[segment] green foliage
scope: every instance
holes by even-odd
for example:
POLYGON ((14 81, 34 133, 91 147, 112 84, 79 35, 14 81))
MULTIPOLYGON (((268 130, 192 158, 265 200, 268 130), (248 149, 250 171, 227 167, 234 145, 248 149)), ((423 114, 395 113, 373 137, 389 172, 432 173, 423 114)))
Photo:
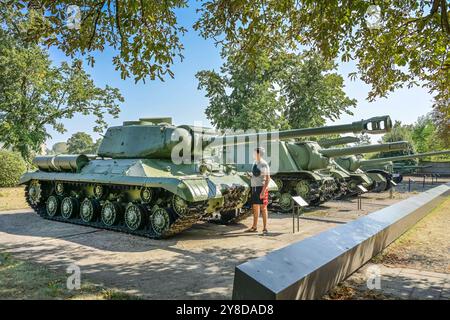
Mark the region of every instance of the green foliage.
MULTIPOLYGON (((380 153, 378 157, 383 157, 400 155, 412 153, 422 153, 443 150, 449 147, 446 143, 446 140, 441 138, 438 132, 436 125, 433 120, 433 114, 431 113, 418 118, 418 119, 413 125, 402 125, 400 121, 396 121, 391 132, 385 134, 382 138, 382 142, 408 141, 412 146, 411 150, 401 151, 395 151, 380 153)), ((433 159, 450 159, 449 156, 444 155, 433 157, 433 159)))
POLYGON ((165 74, 174 75, 170 69, 175 57, 183 58, 181 53, 183 48, 180 38, 187 30, 178 24, 174 10, 188 6, 184 0, 146 1, 124 0, 106 1, 64 0, 16 1, 0 0, 0 22, 4 23, 15 35, 30 43, 41 43, 47 46, 54 46, 61 50, 67 55, 72 57, 81 54, 86 56, 89 63, 94 65, 93 51, 103 51, 106 46, 114 48, 116 53, 111 61, 124 79, 134 75, 136 82, 148 76, 153 80, 156 76, 162 80, 165 74), (69 5, 78 5, 81 12, 81 22, 78 28, 71 28, 67 27, 68 15, 67 9, 69 5), (28 6, 33 1, 33 6, 28 6))
POLYGON ((78 132, 70 136, 72 137, 68 139, 67 144, 67 150, 69 154, 75 154, 90 153, 91 149, 92 149, 94 144, 93 140, 89 134, 82 132, 78 132))
POLYGON ((414 142, 416 151, 421 153, 436 150, 440 148, 439 141, 436 137, 436 127, 433 122, 430 116, 423 116, 418 119, 413 128, 412 134, 412 138, 414 142))
POLYGON ((67 144, 67 153, 72 154, 96 154, 99 147, 102 141, 102 138, 97 139, 95 144, 91 136, 86 133, 82 132, 77 132, 68 139, 67 144))
POLYGON ((333 63, 326 62, 317 54, 310 52, 301 55, 279 52, 273 56, 262 54, 258 56, 254 65, 240 64, 238 52, 226 51, 222 54, 228 59, 221 69, 221 74, 214 71, 199 71, 196 76, 199 81, 199 89, 204 89, 209 102, 205 112, 214 125, 221 129, 275 129, 298 128, 325 125, 326 119, 335 120, 343 113, 351 114, 349 108, 356 106, 356 101, 347 97, 343 90, 343 79, 337 74, 332 72, 336 67, 333 63))
POLYGON ((405 141, 409 142, 413 150, 402 150, 383 152, 379 153, 377 157, 389 157, 394 156, 405 155, 411 153, 414 149, 415 144, 412 137, 413 125, 402 125, 401 121, 395 121, 391 131, 383 135, 381 143, 388 143, 400 141, 405 141))
POLYGON ((57 142, 52 146, 52 150, 51 151, 55 154, 64 154, 68 152, 68 146, 66 142, 57 142))
POLYGON ((98 138, 92 147, 89 153, 92 154, 97 154, 98 152, 98 150, 103 140, 102 138, 98 138))
POLYGON ((0 187, 11 187, 16 186, 18 182, 21 175, 26 171, 27 167, 25 162, 19 154, 17 153, 5 150, 0 150, 0 187))
POLYGON ((273 52, 283 48, 295 51, 304 47, 318 48, 326 61, 338 58, 345 62, 352 60, 357 61, 357 71, 349 75, 352 79, 357 77, 372 86, 367 99, 372 100, 379 97, 384 97, 392 91, 405 86, 424 85, 434 96, 434 116, 440 138, 450 140, 450 6, 448 1, 440 0, 368 1, 364 0, 318 1, 303 0, 299 1, 282 0, 249 1, 235 0, 210 0, 204 2, 200 11, 201 16, 195 27, 204 37, 213 38, 218 42, 239 52, 239 59, 244 62, 252 63, 261 52, 273 52), (380 7, 381 19, 378 28, 371 28, 368 22, 368 7, 374 4, 380 7))
POLYGON ((75 114, 94 115, 96 119, 95 131, 100 132, 105 128, 104 114, 108 113, 115 117, 119 114, 118 102, 124 101, 118 89, 107 86, 103 89, 95 86, 94 82, 81 66, 81 62, 77 60, 71 65, 65 62, 58 66, 53 66, 46 52, 37 45, 25 45, 0 30, 0 87, 2 91, 0 98, 0 141, 4 142, 7 147, 11 147, 20 152, 25 160, 29 161, 33 152, 38 152, 42 143, 49 137, 46 128, 51 127, 58 132, 62 133, 66 131, 61 120, 72 118, 75 114))
POLYGON ((357 137, 359 140, 359 142, 353 144, 356 146, 368 145, 372 144, 371 141, 371 137, 366 133, 361 133, 363 134, 358 134, 357 137))

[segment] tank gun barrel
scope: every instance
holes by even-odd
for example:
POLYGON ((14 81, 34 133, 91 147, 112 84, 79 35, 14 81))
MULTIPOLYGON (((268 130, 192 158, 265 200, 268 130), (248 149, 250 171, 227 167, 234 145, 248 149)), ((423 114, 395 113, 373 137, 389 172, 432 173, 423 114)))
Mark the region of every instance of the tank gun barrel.
POLYGON ((348 133, 361 133, 378 134, 388 132, 392 129, 392 122, 389 116, 380 116, 364 120, 353 122, 349 124, 327 126, 321 127, 307 128, 287 130, 281 131, 265 132, 231 135, 227 135, 212 137, 206 137, 204 144, 208 145, 213 143, 224 146, 230 145, 243 144, 254 141, 274 141, 294 139, 304 137, 348 133))
POLYGON ((423 158, 431 156, 442 155, 450 154, 450 150, 446 150, 442 151, 439 151, 423 153, 409 155, 399 156, 381 158, 375 159, 361 160, 361 164, 365 165, 374 164, 391 161, 405 160, 410 159, 419 158, 423 158))
POLYGON ((360 140, 358 137, 346 136, 344 137, 342 137, 334 139, 325 139, 318 141, 319 145, 324 148, 328 148, 334 146, 360 142, 360 140))
POLYGON ((402 150, 409 148, 409 143, 405 141, 401 141, 399 142, 395 142, 391 143, 370 145, 352 147, 342 148, 323 149, 319 151, 322 155, 329 157, 333 157, 346 156, 350 155, 368 153, 385 151, 402 150))

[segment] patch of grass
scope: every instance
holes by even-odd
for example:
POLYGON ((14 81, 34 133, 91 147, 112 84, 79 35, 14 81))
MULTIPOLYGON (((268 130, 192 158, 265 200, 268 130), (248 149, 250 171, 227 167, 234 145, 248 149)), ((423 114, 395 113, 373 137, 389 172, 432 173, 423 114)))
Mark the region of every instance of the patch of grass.
POLYGON ((24 187, 15 187, 11 188, 0 188, 0 211, 12 210, 19 209, 29 208, 29 207, 25 200, 25 192, 24 187))
POLYGON ((450 197, 449 197, 414 226, 406 232, 379 254, 372 259, 372 263, 381 263, 396 266, 406 266, 414 268, 430 270, 437 272, 448 272, 450 269, 450 253, 448 249, 448 243, 450 243, 450 234, 447 229, 450 223, 450 197))
POLYGON ((0 299, 81 299, 104 300, 114 300, 137 299, 137 297, 112 289, 106 289, 82 279, 80 290, 71 290, 67 289, 66 283, 68 275, 51 270, 43 266, 16 259, 10 253, 0 253, 0 299))
POLYGON ((390 295, 386 295, 381 292, 376 290, 362 289, 360 284, 356 284, 349 283, 342 283, 334 288, 327 294, 322 299, 329 300, 385 300, 390 299, 390 295))

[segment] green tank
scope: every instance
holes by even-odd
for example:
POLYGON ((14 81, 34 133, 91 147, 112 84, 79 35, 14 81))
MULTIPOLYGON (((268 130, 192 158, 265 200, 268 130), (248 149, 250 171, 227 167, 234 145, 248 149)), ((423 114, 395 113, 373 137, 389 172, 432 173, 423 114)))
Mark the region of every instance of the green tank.
POLYGON ((398 183, 402 182, 403 178, 403 175, 408 174, 415 174, 419 172, 419 170, 420 170, 433 167, 432 165, 417 165, 399 164, 395 163, 394 162, 392 172, 393 170, 393 177, 395 182, 398 183))
POLYGON ((366 160, 362 159, 358 159, 356 164, 353 166, 359 166, 363 170, 369 172, 385 172, 391 175, 392 179, 395 183, 400 183, 403 179, 402 172, 411 172, 408 170, 412 170, 420 168, 424 168, 426 166, 410 165, 404 165, 396 163, 396 161, 402 161, 415 159, 419 159, 428 157, 433 156, 450 154, 450 150, 444 150, 442 151, 438 151, 406 155, 390 157, 370 159, 366 160))
MULTIPOLYGON (((389 131, 392 126, 390 119, 387 115, 342 125, 292 130, 291 134, 287 131, 279 131, 276 145, 271 145, 271 149, 267 151, 272 172, 272 176, 278 187, 279 191, 276 195, 272 194, 272 205, 278 207, 283 211, 288 211, 292 209, 293 203, 292 196, 300 195, 311 205, 318 205, 336 196, 340 191, 340 187, 334 173, 329 173, 330 158, 324 154, 328 149, 324 149, 316 142, 305 141, 307 142, 283 141, 291 139, 309 136, 345 133, 369 133, 376 134, 389 131), (275 146, 275 150, 270 150, 275 146)), ((224 148, 224 163, 233 163, 239 172, 250 172, 253 161, 251 154, 253 149, 249 144, 242 143, 224 148)), ((343 172, 342 183, 346 177, 343 172)))
POLYGON ((343 170, 347 175, 344 179, 346 183, 344 187, 345 190, 342 195, 345 196, 359 194, 360 192, 356 186, 361 185, 369 190, 376 190, 379 188, 383 188, 388 182, 389 177, 376 172, 366 172, 354 166, 355 159, 359 159, 354 155, 369 153, 386 151, 403 150, 410 148, 409 142, 403 141, 390 143, 370 145, 365 145, 353 147, 329 149, 325 149, 322 153, 329 158, 333 158, 332 163, 333 168, 331 171, 335 176, 340 177, 339 175, 343 170))
MULTIPOLYGON (((250 187, 248 178, 237 172, 230 166, 221 165, 213 161, 214 149, 207 147, 219 139, 215 130, 185 126, 173 126, 171 118, 143 118, 137 121, 126 121, 123 125, 108 128, 98 152, 98 156, 72 155, 40 156, 34 158, 33 163, 38 169, 33 172, 27 172, 20 178, 20 183, 26 185, 26 199, 30 206, 43 218, 130 233, 155 238, 172 236, 188 228, 198 221, 216 214, 223 215, 227 222, 240 218, 245 212, 244 207, 248 199, 250 187)), ((272 183, 272 191, 276 186, 272 183)))

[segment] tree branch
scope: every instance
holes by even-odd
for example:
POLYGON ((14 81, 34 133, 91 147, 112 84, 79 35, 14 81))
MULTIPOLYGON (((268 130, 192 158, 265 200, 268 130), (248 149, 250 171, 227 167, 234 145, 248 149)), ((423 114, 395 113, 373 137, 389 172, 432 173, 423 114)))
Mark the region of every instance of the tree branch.
POLYGON ((96 34, 97 29, 98 21, 101 15, 101 11, 106 1, 107 0, 103 0, 98 6, 97 10, 97 14, 96 17, 94 21, 93 31, 89 41, 88 47, 88 51, 90 51, 92 46, 93 41, 96 34))

